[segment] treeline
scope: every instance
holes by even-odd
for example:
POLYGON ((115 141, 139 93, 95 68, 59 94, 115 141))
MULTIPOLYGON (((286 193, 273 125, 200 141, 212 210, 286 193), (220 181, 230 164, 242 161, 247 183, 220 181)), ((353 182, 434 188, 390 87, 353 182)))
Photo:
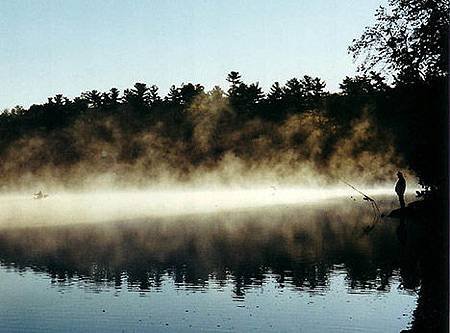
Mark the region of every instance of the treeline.
MULTIPOLYGON (((239 72, 231 72, 228 76, 229 88, 225 91, 218 87, 207 93, 202 85, 189 83, 171 87, 166 97, 160 96, 157 86, 138 83, 121 93, 116 87, 107 92, 88 91, 73 99, 59 95, 49 98, 47 102, 24 109, 20 107, 4 111, 0 116, 1 143, 0 148, 2 181, 33 175, 42 176, 41 170, 57 175, 73 171, 72 167, 84 163, 83 168, 92 173, 107 172, 117 163, 123 167, 116 171, 125 178, 135 171, 122 166, 140 164, 140 176, 150 179, 160 177, 158 163, 163 163, 169 169, 176 169, 182 176, 201 166, 213 168, 229 153, 241 160, 262 163, 271 161, 281 168, 288 164, 293 164, 288 172, 306 162, 319 174, 349 173, 346 166, 351 164, 351 173, 361 172, 360 176, 373 181, 388 179, 393 175, 383 175, 379 165, 371 165, 370 160, 362 161, 362 154, 384 155, 393 153, 390 146, 393 142, 399 156, 383 156, 381 163, 397 163, 400 155, 408 157, 407 163, 415 160, 410 155, 419 148, 413 140, 424 129, 435 134, 436 124, 427 125, 415 110, 421 101, 431 101, 434 85, 426 84, 417 91, 417 87, 390 87, 380 75, 374 73, 352 77, 346 77, 340 85, 340 93, 325 92, 325 82, 319 78, 305 76, 288 80, 283 86, 276 81, 266 95, 257 83, 244 83, 239 72), (355 123, 370 119, 362 133, 355 133, 355 123), (98 160, 103 162, 109 161, 108 167, 99 167, 98 160), (342 154, 342 145, 350 145, 345 150, 342 154), (290 153, 288 162, 284 157, 290 153)), ((412 164, 414 172, 421 175, 426 185, 433 184, 435 173, 427 174, 429 165, 412 164)), ((438 108, 441 102, 435 97, 433 102, 438 108)), ((429 152, 428 144, 421 153, 429 152)))

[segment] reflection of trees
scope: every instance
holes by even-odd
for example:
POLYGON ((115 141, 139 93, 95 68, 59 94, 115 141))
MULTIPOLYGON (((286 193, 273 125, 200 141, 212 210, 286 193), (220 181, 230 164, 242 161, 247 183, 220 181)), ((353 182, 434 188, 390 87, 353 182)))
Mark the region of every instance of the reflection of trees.
MULTIPOLYGON (((234 214, 227 214, 132 223, 120 223, 112 225, 64 226, 2 230, 0 234, 0 260, 6 265, 21 269, 29 267, 37 271, 44 271, 61 283, 76 278, 81 278, 90 283, 117 287, 123 284, 125 275, 127 287, 145 290, 158 289, 167 275, 178 286, 193 286, 207 289, 210 279, 224 286, 232 281, 236 296, 244 296, 246 288, 261 285, 267 278, 267 273, 274 273, 280 287, 293 286, 299 289, 313 291, 327 286, 330 273, 338 265, 344 267, 348 276, 348 286, 353 289, 370 288, 386 289, 394 271, 403 265, 394 224, 386 222, 379 225, 368 235, 361 235, 361 229, 371 218, 364 209, 355 210, 331 208, 326 211, 314 209, 290 209, 234 214)), ((402 274, 403 281, 409 281, 409 277, 402 274)), ((413 287, 407 282, 405 287, 413 287)))
POLYGON ((449 283, 448 260, 448 219, 447 210, 443 207, 442 202, 435 201, 424 201, 413 217, 402 219, 397 230, 397 234, 401 245, 401 270, 403 283, 406 288, 418 288, 420 279, 420 289, 418 293, 417 307, 414 311, 412 324, 410 329, 403 332, 448 332, 449 326, 448 316, 449 310, 448 287, 449 283))

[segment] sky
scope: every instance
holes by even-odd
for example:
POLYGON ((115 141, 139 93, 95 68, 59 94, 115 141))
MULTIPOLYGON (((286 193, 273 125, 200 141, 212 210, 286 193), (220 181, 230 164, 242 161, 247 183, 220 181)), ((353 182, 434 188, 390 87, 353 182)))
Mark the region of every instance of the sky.
POLYGON ((266 92, 274 81, 285 83, 288 79, 305 75, 318 76, 325 80, 329 91, 336 91, 345 76, 355 74, 355 65, 347 51, 348 45, 363 32, 364 27, 374 22, 374 10, 386 0, 285 0, 281 1, 257 0, 154 0, 150 1, 96 0, 0 0, 0 110, 20 105, 27 107, 34 103, 43 103, 49 97, 59 93, 72 98, 84 91, 93 90, 106 91, 113 87, 121 89, 132 87, 135 82, 159 85, 161 94, 166 93, 172 84, 179 85, 184 82, 201 83, 207 90, 217 85, 227 89, 226 75, 232 70, 240 72, 245 82, 259 82, 266 92))

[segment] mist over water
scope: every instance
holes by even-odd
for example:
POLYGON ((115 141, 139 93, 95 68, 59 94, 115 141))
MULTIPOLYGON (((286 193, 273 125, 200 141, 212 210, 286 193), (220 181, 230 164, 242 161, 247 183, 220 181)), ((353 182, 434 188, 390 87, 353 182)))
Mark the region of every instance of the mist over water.
MULTIPOLYGON (((108 190, 68 192, 50 192, 46 198, 34 199, 31 193, 0 194, 0 228, 21 226, 89 223, 119 221, 140 219, 149 217, 174 216, 270 207, 280 206, 285 207, 301 204, 326 204, 326 200, 348 199, 347 204, 353 205, 355 200, 362 201, 362 196, 349 187, 309 188, 303 187, 271 187, 237 188, 195 188, 128 190, 108 190)), ((377 188, 361 189, 370 196, 391 195, 394 201, 393 189, 386 186, 377 188)))

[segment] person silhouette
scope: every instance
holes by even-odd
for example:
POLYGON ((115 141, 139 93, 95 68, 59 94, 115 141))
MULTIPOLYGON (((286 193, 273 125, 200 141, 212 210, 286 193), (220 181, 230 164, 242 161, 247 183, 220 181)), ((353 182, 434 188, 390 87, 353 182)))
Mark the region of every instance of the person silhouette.
POLYGON ((398 180, 395 186, 395 191, 397 194, 399 198, 400 205, 402 209, 405 208, 404 194, 406 189, 406 181, 402 173, 402 172, 399 171, 397 172, 398 180))

